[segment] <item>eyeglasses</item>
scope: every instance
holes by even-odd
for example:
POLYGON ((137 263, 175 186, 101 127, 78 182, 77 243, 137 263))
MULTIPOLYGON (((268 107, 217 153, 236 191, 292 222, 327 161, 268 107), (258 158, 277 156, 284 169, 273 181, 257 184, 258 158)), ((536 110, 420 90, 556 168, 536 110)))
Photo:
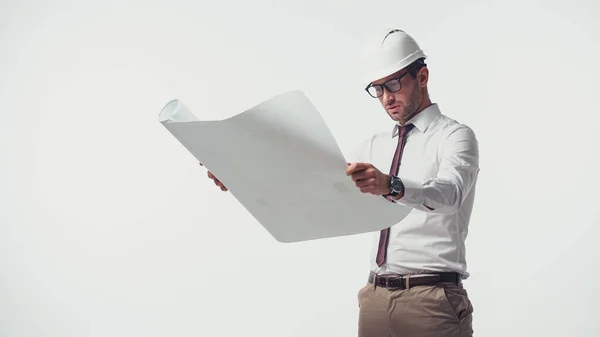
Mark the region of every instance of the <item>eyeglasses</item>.
POLYGON ((397 78, 391 79, 382 84, 369 84, 365 89, 373 98, 377 98, 382 96, 384 92, 384 88, 388 90, 388 92, 395 92, 399 91, 402 87, 401 83, 401 79, 411 71, 406 71, 404 74, 397 78))

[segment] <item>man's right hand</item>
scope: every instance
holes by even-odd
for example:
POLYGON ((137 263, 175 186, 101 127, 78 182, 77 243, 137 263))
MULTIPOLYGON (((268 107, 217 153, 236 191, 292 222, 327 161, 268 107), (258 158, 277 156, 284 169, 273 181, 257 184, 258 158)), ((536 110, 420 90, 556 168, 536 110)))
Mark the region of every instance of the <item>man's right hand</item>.
MULTIPOLYGON (((227 191, 228 190, 213 174, 209 171, 208 170, 207 174, 210 179, 213 179, 214 183, 223 191, 227 191)), ((198 164, 201 166, 203 166, 203 164, 201 163, 198 164)))

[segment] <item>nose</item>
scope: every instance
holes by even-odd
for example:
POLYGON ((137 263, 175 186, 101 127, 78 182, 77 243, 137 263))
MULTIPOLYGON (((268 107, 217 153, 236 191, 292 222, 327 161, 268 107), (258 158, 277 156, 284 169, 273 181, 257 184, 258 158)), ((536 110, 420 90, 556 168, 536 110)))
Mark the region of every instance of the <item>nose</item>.
POLYGON ((394 101, 394 95, 390 92, 384 87, 383 89, 382 100, 386 103, 390 103, 394 101))

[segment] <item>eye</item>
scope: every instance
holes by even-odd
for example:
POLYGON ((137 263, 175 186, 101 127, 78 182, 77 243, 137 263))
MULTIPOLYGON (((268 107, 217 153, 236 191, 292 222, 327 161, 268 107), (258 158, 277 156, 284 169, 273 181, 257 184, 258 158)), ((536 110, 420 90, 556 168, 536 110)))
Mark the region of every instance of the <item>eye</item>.
POLYGON ((388 81, 386 84, 385 84, 389 91, 396 91, 400 90, 401 86, 400 80, 396 79, 388 81))

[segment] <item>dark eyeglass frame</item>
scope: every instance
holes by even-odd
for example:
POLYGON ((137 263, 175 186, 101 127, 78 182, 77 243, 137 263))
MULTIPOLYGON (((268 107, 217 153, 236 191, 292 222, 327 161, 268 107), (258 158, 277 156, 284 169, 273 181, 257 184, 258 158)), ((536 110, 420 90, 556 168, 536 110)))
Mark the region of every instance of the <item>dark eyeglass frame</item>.
POLYGON ((372 98, 377 98, 382 96, 384 92, 384 88, 390 92, 396 92, 402 89, 402 86, 401 79, 405 76, 410 73, 412 69, 408 69, 406 72, 398 77, 394 78, 391 79, 382 84, 376 84, 370 83, 367 87, 366 85, 365 90, 372 98), (374 95, 368 90, 371 88, 380 88, 381 90, 381 94, 379 95, 374 95), (388 85, 388 84, 392 82, 397 82, 398 86, 398 90, 391 90, 388 85))

